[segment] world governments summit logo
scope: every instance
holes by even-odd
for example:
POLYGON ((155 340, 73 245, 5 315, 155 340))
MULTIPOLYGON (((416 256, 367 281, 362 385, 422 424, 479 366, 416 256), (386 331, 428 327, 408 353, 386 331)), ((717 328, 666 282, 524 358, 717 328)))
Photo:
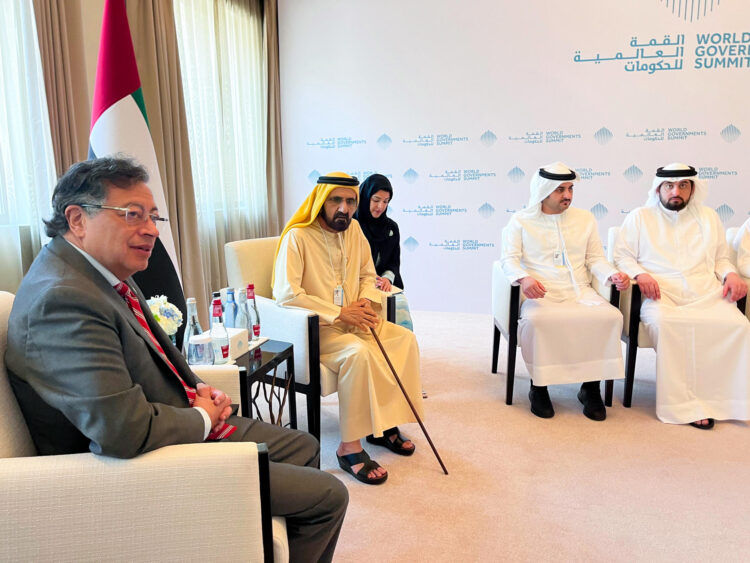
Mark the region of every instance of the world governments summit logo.
POLYGON ((405 248, 411 252, 413 252, 419 245, 418 241, 414 238, 413 237, 409 237, 404 241, 403 245, 405 248))
POLYGON ((418 179, 420 175, 413 169, 411 168, 404 172, 403 177, 407 183, 411 184, 415 183, 418 179))
POLYGON ((732 124, 727 125, 720 133, 723 140, 729 143, 735 142, 741 135, 741 131, 737 127, 732 124))
POLYGON ((493 215, 495 211, 494 207, 486 202, 481 206, 479 207, 478 212, 482 218, 487 219, 493 215))
POLYGON ((608 214, 608 209, 601 203, 596 203, 590 210, 597 220, 600 220, 608 214))
POLYGON ((607 144, 614 137, 611 131, 605 127, 599 128, 599 130, 595 132, 594 137, 595 140, 598 144, 603 145, 607 144))
POLYGON ((723 223, 725 223, 731 219, 734 215, 734 211, 731 207, 726 204, 723 204, 716 208, 716 211, 723 223))
POLYGON ((480 141, 485 147, 489 147, 493 145, 497 140, 497 136, 491 131, 487 129, 480 137, 480 141))
POLYGON ((624 171, 623 175, 629 182, 634 183, 638 182, 643 175, 643 172, 637 166, 633 165, 624 171))
POLYGON ((383 134, 378 138, 376 142, 379 147, 384 150, 390 147, 392 143, 392 139, 387 134, 383 134))
POLYGON ((509 171, 507 175, 510 180, 514 183, 518 183, 522 181, 525 175, 523 170, 516 166, 509 171))
POLYGON ((670 10, 673 15, 679 18, 690 22, 697 21, 717 9, 722 0, 658 0, 659 4, 663 5, 670 10))
POLYGON ((322 175, 316 170, 312 170, 308 175, 307 177, 309 181, 313 184, 317 184, 317 179, 322 175))

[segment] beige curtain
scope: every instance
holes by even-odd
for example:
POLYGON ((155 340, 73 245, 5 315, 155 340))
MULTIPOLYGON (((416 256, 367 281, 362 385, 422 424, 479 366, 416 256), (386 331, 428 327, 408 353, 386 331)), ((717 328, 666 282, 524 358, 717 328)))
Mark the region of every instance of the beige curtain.
POLYGON ((201 264, 201 258, 189 147, 172 0, 128 0, 127 11, 147 112, 148 119, 162 178, 178 260, 186 297, 196 297, 201 324, 206 327, 208 323, 208 300, 210 289, 205 282, 201 264))
POLYGON ((268 83, 267 154, 266 168, 268 197, 268 206, 267 227, 269 236, 280 234, 286 221, 284 216, 283 201, 283 166, 281 132, 280 98, 279 59, 278 26, 278 0, 264 0, 263 5, 264 41, 264 49, 267 62, 268 83))
POLYGON ((71 164, 87 158, 90 116, 90 107, 88 98, 80 3, 67 0, 34 0, 33 5, 43 71, 56 171, 59 177, 71 164))

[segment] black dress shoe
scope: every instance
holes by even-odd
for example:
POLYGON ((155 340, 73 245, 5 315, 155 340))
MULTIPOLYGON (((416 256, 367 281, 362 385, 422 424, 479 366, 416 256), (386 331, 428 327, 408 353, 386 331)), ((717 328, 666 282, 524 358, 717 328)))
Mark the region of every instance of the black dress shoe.
POLYGON ((531 412, 537 416, 543 418, 552 418, 554 415, 554 409, 546 386, 539 387, 532 384, 529 393, 529 398, 531 402, 531 412))
POLYGON ((577 395, 578 399, 583 405, 583 414, 591 420, 602 421, 606 419, 606 409, 600 393, 599 382, 587 382, 582 384, 581 388, 577 395))

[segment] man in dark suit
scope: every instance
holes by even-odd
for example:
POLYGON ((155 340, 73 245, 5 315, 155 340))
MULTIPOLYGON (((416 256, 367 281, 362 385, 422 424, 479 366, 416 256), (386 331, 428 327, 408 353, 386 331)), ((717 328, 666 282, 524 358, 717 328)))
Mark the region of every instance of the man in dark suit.
POLYGON ((291 560, 331 560, 348 502, 347 489, 334 477, 318 470, 319 443, 307 433, 277 427, 259 421, 233 416, 230 398, 220 390, 202 384, 150 314, 144 298, 130 276, 146 268, 162 221, 148 187, 146 170, 129 160, 103 158, 74 164, 59 181, 53 195, 53 217, 45 223, 51 242, 42 249, 20 286, 10 315, 6 361, 11 383, 40 455, 84 452, 126 458, 171 444, 202 442, 207 439, 266 442, 271 460, 270 477, 272 514, 286 516, 291 560))

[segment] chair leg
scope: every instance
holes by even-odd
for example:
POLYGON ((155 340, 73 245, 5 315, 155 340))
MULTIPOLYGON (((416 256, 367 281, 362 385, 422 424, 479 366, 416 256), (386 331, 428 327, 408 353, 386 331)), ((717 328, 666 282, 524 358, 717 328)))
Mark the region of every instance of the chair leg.
POLYGON ((497 326, 494 326, 493 340, 492 361, 492 366, 491 373, 496 374, 497 372, 497 367, 499 351, 500 338, 501 334, 497 326))
POLYGON ((637 346, 632 340, 628 340, 626 356, 626 376, 623 400, 623 406, 629 408, 631 407, 634 381, 634 376, 637 350, 637 346))
POLYGON ((607 407, 611 407, 613 402, 613 392, 614 380, 605 380, 605 404, 607 407))
POLYGON ((308 421, 308 432, 311 434, 320 442, 320 395, 312 392, 306 393, 306 402, 308 421))
POLYGON ((516 357, 517 347, 516 338, 511 337, 509 340, 508 349, 508 358, 506 380, 506 405, 512 405, 514 384, 514 376, 516 357))

